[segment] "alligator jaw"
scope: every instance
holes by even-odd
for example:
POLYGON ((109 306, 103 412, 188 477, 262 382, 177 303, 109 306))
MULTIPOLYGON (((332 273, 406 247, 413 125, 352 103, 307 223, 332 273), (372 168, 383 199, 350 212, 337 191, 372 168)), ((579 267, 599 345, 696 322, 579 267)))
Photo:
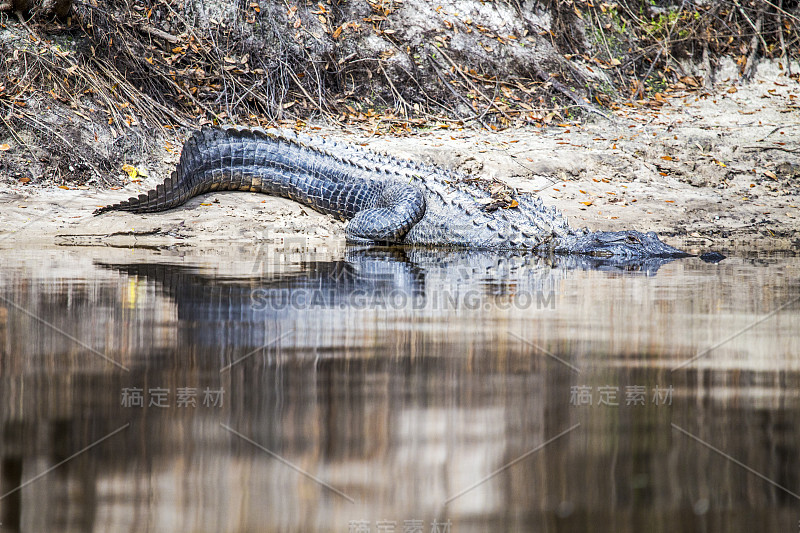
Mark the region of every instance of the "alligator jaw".
POLYGON ((687 257, 692 255, 688 253, 663 243, 654 232, 643 233, 636 231, 620 231, 618 232, 587 232, 570 236, 564 238, 555 249, 555 252, 587 255, 598 257, 611 257, 630 258, 651 257, 674 258, 687 257))

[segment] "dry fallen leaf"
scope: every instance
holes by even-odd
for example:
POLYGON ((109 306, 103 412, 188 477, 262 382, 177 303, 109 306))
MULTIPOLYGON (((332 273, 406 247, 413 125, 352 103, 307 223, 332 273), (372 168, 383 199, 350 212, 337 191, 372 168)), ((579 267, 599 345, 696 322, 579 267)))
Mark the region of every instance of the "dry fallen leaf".
POLYGON ((127 164, 125 164, 122 168, 123 171, 126 172, 131 180, 135 180, 139 175, 139 172, 137 168, 131 165, 127 164))
POLYGON ((591 206, 593 203, 593 201, 585 201, 583 202, 578 202, 580 203, 587 206, 591 206))
POLYGON ((11 148, 9 144, 5 143, 4 144, 0 144, 0 151, 7 151, 11 148))

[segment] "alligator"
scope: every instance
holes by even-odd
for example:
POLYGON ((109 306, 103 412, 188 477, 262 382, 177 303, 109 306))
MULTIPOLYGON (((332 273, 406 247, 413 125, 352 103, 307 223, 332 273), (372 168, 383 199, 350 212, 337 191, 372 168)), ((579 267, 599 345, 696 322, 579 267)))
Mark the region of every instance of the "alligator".
MULTIPOLYGON (((524 312, 541 297, 548 301, 553 295, 576 289, 564 287, 574 278, 572 270, 611 271, 613 278, 657 275, 658 266, 670 262, 669 258, 626 259, 621 261, 584 255, 555 255, 543 257, 523 251, 458 249, 422 247, 380 247, 354 245, 330 258, 319 259, 312 255, 291 264, 267 261, 253 270, 224 274, 184 263, 173 263, 167 258, 111 263, 99 260, 94 264, 157 285, 156 293, 174 304, 174 316, 185 325, 178 328, 180 335, 190 336, 179 341, 180 346, 213 346, 221 348, 213 353, 224 366, 246 353, 268 344, 281 333, 303 323, 293 341, 311 349, 320 343, 319 332, 339 329, 342 316, 355 316, 363 309, 406 310, 422 311, 428 316, 449 316, 455 310, 508 309, 509 304, 524 312)), ((283 254, 287 248, 260 244, 252 246, 254 257, 273 258, 283 254)), ((594 280, 606 277, 601 272, 594 280)))
POLYGON ((212 191, 235 190, 259 192, 289 198, 347 222, 345 233, 347 242, 361 244, 395 244, 482 249, 526 250, 548 254, 581 254, 604 257, 634 258, 647 257, 683 257, 691 255, 663 243, 654 232, 625 231, 599 232, 572 228, 555 208, 545 206, 536 195, 519 192, 490 180, 478 179, 456 172, 376 153, 360 147, 302 134, 233 126, 218 128, 205 127, 193 133, 186 142, 176 169, 169 178, 148 193, 96 210, 95 215, 115 210, 142 213, 165 211, 183 204, 192 197, 212 191))

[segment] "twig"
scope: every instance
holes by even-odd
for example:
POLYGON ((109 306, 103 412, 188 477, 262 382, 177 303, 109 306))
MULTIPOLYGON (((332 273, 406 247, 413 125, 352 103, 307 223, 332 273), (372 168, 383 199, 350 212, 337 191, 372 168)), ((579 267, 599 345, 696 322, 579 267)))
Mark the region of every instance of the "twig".
MULTIPOLYGON (((609 60, 614 59, 604 31, 602 25, 600 18, 595 9, 593 7, 592 12, 594 16, 601 34, 602 39, 608 55, 609 60)), ((624 80, 623 82, 622 76, 619 70, 617 68, 616 73, 621 82, 621 86, 624 85, 624 80)))
POLYGON ((536 74, 542 81, 551 83, 554 89, 565 95, 579 107, 589 112, 594 113, 610 121, 613 119, 593 106, 583 101, 571 91, 567 87, 551 76, 543 71, 538 65, 534 65, 534 70, 536 74))
MULTIPOLYGON (((442 67, 433 57, 429 52, 427 56, 429 60, 434 66, 434 71, 437 75, 444 86, 446 87, 469 108, 472 109, 471 103, 448 83, 441 74, 440 70, 442 67)), ((486 123, 482 120, 485 113, 479 116, 475 114, 464 121, 476 120, 480 123, 482 127, 488 130, 489 129, 486 123)))
POLYGON ((494 108, 510 121, 514 120, 509 116, 501 109, 495 104, 494 99, 490 99, 465 75, 454 61, 445 53, 443 49, 438 49, 439 53, 452 65, 456 72, 458 72, 472 88, 486 100, 489 102, 489 106, 494 108))
MULTIPOLYGON (((8 130, 15 141, 25 146, 27 150, 33 159, 36 159, 36 155, 33 153, 32 149, 28 143, 22 138, 18 135, 6 118, 0 114, 0 120, 2 120, 8 130)), ((9 104, 10 108, 9 115, 9 119, 13 110, 13 104, 9 104)))
MULTIPOLYGON (((742 77, 744 79, 751 79, 755 72, 756 60, 759 48, 759 37, 764 46, 764 52, 769 51, 763 38, 760 34, 763 22, 763 12, 760 12, 757 21, 754 26, 755 33, 752 38, 751 43, 751 51, 747 58, 742 77)), ((743 9, 739 6, 740 11, 752 26, 752 21, 748 18, 743 9)))
POLYGON ((140 30, 154 37, 160 38, 165 40, 173 44, 177 44, 181 39, 178 37, 157 28, 148 24, 142 24, 138 26, 140 30))
POLYGON ((777 11, 796 22, 800 22, 800 18, 788 12, 783 9, 783 0, 780 0, 780 5, 776 5, 768 0, 760 0, 765 3, 775 8, 777 11))
POLYGON ((685 6, 686 0, 682 0, 682 2, 675 18, 675 19, 671 25, 667 35, 656 57, 651 64, 646 73, 641 79, 642 86, 650 75, 653 69, 658 62, 662 54, 670 42, 671 36, 676 25, 685 6))
POLYGON ((389 77, 384 68, 381 61, 378 61, 379 68, 384 76, 388 82, 392 91, 402 106, 402 110, 403 114, 408 115, 408 111, 411 107, 409 105, 396 88, 390 77, 389 77))
MULTIPOLYGON (((491 107, 487 106, 484 110, 482 114, 478 117, 478 121, 482 123, 483 125, 483 120, 491 108, 491 107)), ((499 82, 495 87, 495 93, 492 100, 493 101, 497 98, 499 91, 499 86, 500 88, 499 82)))
POLYGON ((263 80, 264 79, 260 80, 255 84, 251 87, 243 94, 239 98, 235 103, 234 101, 234 108, 235 108, 252 92, 263 85, 263 80))
POLYGON ((764 141, 770 136, 776 132, 787 127, 788 126, 776 126, 766 135, 762 138, 757 140, 757 142, 762 142, 764 141))
POLYGON ((62 136, 56 131, 45 124, 41 122, 34 118, 31 114, 24 111, 19 111, 29 120, 40 127, 61 140, 70 150, 74 150, 74 146, 66 139, 62 136))
POLYGON ((765 51, 769 49, 766 42, 761 34, 761 29, 763 17, 763 11, 759 11, 759 19, 755 25, 742 7, 738 0, 733 0, 734 3, 743 16, 751 26, 754 30, 755 34, 753 39, 760 38, 762 44, 765 51))
POLYGON ((778 146, 743 146, 742 149, 747 150, 757 150, 761 151, 766 150, 774 150, 783 151, 791 153, 795 153, 800 152, 800 148, 789 148, 778 146))
POLYGON ((24 17, 23 13, 18 9, 15 13, 19 21, 34 40, 35 44, 40 44, 40 39, 36 33, 29 27, 24 17))
MULTIPOLYGON (((146 101, 146 103, 160 110, 161 112, 170 117, 178 124, 184 127, 191 127, 191 125, 177 115, 170 109, 144 94, 134 89, 133 94, 129 94, 128 97, 133 100, 132 96, 137 96, 146 101)), ((104 74, 117 84, 119 88, 123 88, 128 92, 130 84, 123 78, 121 79, 110 66, 105 65, 94 57, 90 59, 100 70, 104 74)), ((159 126, 163 126, 159 121, 155 121, 159 126)), ((170 79, 167 80, 174 84, 174 82, 170 79)), ((145 109, 141 105, 139 109, 145 109)), ((210 113, 215 116, 213 112, 210 113)))
POLYGON ((302 85, 300 81, 294 73, 290 67, 281 61, 284 66, 290 75, 292 79, 297 86, 307 98, 311 104, 318 108, 320 112, 324 115, 329 115, 330 112, 324 110, 320 104, 320 103, 313 99, 310 95, 302 85))
POLYGON ((704 39, 703 41, 702 62, 703 68, 705 71, 706 75, 704 79, 704 87, 709 88, 713 87, 714 79, 713 81, 714 75, 711 66, 710 62, 708 41, 704 39))
MULTIPOLYGON (((782 51, 782 58, 786 65, 788 75, 791 76, 791 59, 788 55, 784 37, 783 32, 784 29, 783 24, 783 16, 781 13, 778 17, 778 30, 780 43, 782 51)), ((777 10, 782 13, 783 0, 780 0, 780 7, 776 7, 777 10)))

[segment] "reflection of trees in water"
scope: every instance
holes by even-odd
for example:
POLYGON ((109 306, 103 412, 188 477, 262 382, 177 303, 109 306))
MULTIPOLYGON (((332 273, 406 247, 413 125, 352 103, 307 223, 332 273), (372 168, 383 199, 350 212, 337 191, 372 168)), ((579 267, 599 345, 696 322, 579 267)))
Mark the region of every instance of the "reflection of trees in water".
MULTIPOLYGON (((561 524, 557 515, 572 507, 571 527, 591 528, 598 516, 617 523, 615 531, 637 530, 647 524, 692 529, 700 521, 692 506, 706 498, 711 506, 708 517, 729 531, 745 531, 735 520, 735 509, 746 507, 749 519, 762 521, 764 530, 777 530, 796 509, 793 498, 671 429, 670 422, 678 423, 783 486, 797 487, 796 422, 789 411, 736 407, 737 400, 706 402, 693 395, 675 402, 672 408, 576 408, 568 406, 569 388, 575 377, 551 368, 537 368, 524 353, 495 353, 505 366, 481 357, 454 357, 454 349, 429 338, 415 343, 419 349, 431 349, 431 357, 395 357, 288 361, 251 371, 234 371, 225 386, 230 393, 225 411, 164 412, 124 410, 103 399, 111 388, 118 394, 118 383, 82 381, 72 387, 71 404, 65 406, 63 418, 36 418, 29 412, 25 423, 3 422, 3 487, 15 483, 24 464, 24 480, 129 420, 132 428, 26 489, 16 500, 21 507, 47 501, 36 523, 49 526, 69 514, 75 530, 87 530, 105 506, 133 506, 140 512, 166 513, 168 504, 177 506, 186 527, 202 527, 201 515, 191 504, 191 499, 224 492, 228 503, 246 501, 269 509, 273 520, 289 512, 312 491, 319 500, 305 518, 285 517, 311 528, 330 519, 330 496, 258 450, 220 429, 220 421, 314 473, 347 493, 406 509, 413 516, 429 516, 444 495, 448 497, 578 421, 581 427, 549 447, 537 452, 475 490, 462 507, 456 499, 447 512, 466 526, 472 517, 481 516, 479 523, 504 530, 525 523, 561 524), (192 483, 187 502, 172 500, 163 483, 192 483)), ((663 374, 621 372, 620 383, 661 382, 663 374)), ((163 384, 177 369, 154 371, 148 380, 163 384)), ((12 500, 0 502, 5 516, 23 515, 12 500)))
MULTIPOLYGON (((795 519, 793 498, 670 428, 675 422, 784 486, 797 489, 796 406, 745 404, 735 396, 704 398, 708 385, 741 389, 756 385, 772 396, 800 385, 798 373, 749 373, 686 372, 672 408, 570 407, 570 385, 592 380, 593 385, 666 384, 672 379, 665 370, 616 369, 604 376, 576 375, 497 331, 484 312, 425 314, 341 308, 358 289, 377 294, 399 291, 428 297, 432 292, 478 286, 487 300, 529 287, 554 287, 570 273, 542 260, 526 264, 524 258, 460 261, 458 256, 409 252, 404 256, 347 257, 345 261, 301 264, 297 272, 253 279, 217 278, 189 268, 166 265, 114 265, 126 277, 117 285, 25 289, 24 303, 62 325, 88 320, 94 329, 128 328, 122 357, 133 371, 129 374, 105 368, 61 343, 62 358, 40 358, 40 364, 28 368, 10 352, 2 353, 0 391, 2 422, 0 480, 5 491, 130 421, 131 427, 1 503, 3 524, 19 523, 31 529, 101 530, 125 517, 180 515, 182 530, 209 528, 209 514, 235 530, 280 521, 305 530, 347 527, 336 498, 219 426, 221 421, 361 500, 393 519, 433 516, 443 500, 579 421, 581 428, 522 461, 447 508, 446 515, 459 520, 459 530, 511 530, 533 523, 569 530, 603 529, 629 532, 643 528, 690 530, 706 519, 730 531, 753 529, 751 519, 768 531, 795 519), (226 388, 225 409, 129 409, 118 405, 122 387, 167 387, 174 392, 178 386, 226 388), (331 288, 332 298, 304 308, 253 310, 250 295, 253 288, 277 289, 331 288), (297 333, 220 375, 220 369, 269 336, 293 328, 297 333), (698 518, 693 506, 705 497, 711 506, 707 516, 698 518), (173 341, 151 353, 154 332, 173 341), (140 297, 131 304, 128 281, 134 276, 140 297), (737 520, 736 509, 748 509, 747 520, 737 520)), ((49 332, 10 313, 4 346, 21 347, 32 338, 36 350, 46 351, 58 343, 49 332)))

